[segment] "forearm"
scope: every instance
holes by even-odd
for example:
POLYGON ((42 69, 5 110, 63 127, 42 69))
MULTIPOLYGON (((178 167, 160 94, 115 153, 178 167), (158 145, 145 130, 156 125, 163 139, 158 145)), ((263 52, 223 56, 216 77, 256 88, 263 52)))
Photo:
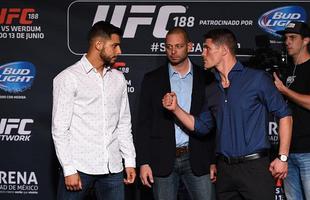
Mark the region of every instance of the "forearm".
POLYGON ((132 131, 128 131, 120 130, 118 140, 119 145, 119 149, 124 160, 125 167, 136 167, 136 160, 135 162, 136 157, 136 153, 131 132, 132 131))
POLYGON ((188 130, 193 131, 194 131, 194 116, 191 115, 182 109, 181 107, 177 106, 177 107, 173 112, 174 114, 178 119, 188 130))
POLYGON ((291 116, 287 116, 285 117, 280 119, 279 124, 279 139, 280 142, 279 147, 279 154, 283 154, 288 155, 289 153, 289 149, 291 140, 292 130, 292 125, 293 121, 291 116))
POLYGON ((53 101, 52 124, 52 136, 54 143, 56 154, 61 165, 65 176, 71 175, 77 173, 76 169, 73 165, 71 151, 69 143, 70 143, 70 139, 71 135, 70 131, 73 113, 73 103, 71 90, 66 88, 62 89, 56 85, 53 92, 53 101), (67 92, 60 92, 65 91, 67 92))
POLYGON ((310 110, 310 95, 301 94, 294 91, 293 90, 286 87, 281 92, 290 100, 301 106, 306 109, 310 110))
POLYGON ((135 167, 136 165, 135 161, 136 155, 135 148, 134 148, 132 132, 131 117, 129 104, 127 92, 127 86, 125 85, 123 93, 122 101, 120 105, 120 110, 119 119, 116 132, 118 133, 118 141, 120 150, 123 158, 125 162, 125 167, 135 167))
POLYGON ((77 171, 75 167, 74 168, 73 163, 71 159, 72 158, 71 151, 69 147, 69 136, 67 132, 62 130, 58 130, 57 128, 53 127, 52 130, 52 135, 54 143, 55 149, 56 154, 59 161, 63 169, 63 172, 65 176, 71 175, 77 173, 77 171))
POLYGON ((119 144, 119 149, 124 160, 125 167, 136 167, 136 160, 135 162, 136 157, 136 153, 131 132, 132 131, 125 131, 123 130, 119 132, 118 142, 119 144))

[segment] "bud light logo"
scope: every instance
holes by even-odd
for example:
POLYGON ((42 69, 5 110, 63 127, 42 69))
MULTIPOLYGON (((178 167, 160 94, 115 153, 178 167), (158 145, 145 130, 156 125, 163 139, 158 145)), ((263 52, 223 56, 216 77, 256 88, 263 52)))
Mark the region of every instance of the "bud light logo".
POLYGON ((287 7, 282 7, 271 10, 265 13, 259 18, 258 23, 261 28, 265 31, 275 36, 279 37, 280 35, 275 32, 281 30, 282 30, 292 21, 306 21, 307 17, 306 11, 301 7, 299 6, 285 6, 287 7))
POLYGON ((10 63, 0 66, 0 89, 10 93, 17 93, 22 92, 31 87, 36 73, 35 67, 32 63, 28 62, 18 61, 20 62, 14 62, 10 63))

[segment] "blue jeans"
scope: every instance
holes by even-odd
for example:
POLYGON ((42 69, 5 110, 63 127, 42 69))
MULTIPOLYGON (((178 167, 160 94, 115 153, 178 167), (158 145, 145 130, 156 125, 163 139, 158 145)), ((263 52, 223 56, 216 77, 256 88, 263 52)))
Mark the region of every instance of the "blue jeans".
POLYGON ((288 175, 287 177, 284 181, 284 189, 287 200, 310 200, 310 153, 292 153, 289 155, 288 164, 288 175))
POLYGON ((82 190, 78 191, 68 191, 65 186, 63 173, 61 171, 60 175, 57 196, 57 200, 83 200, 89 192, 91 188, 95 189, 96 196, 98 200, 124 200, 124 191, 123 174, 122 172, 114 174, 98 175, 90 175, 80 172, 78 172, 80 176, 82 183, 82 190))
POLYGON ((174 168, 172 172, 169 176, 165 177, 154 177, 153 191, 155 200, 177 200, 177 194, 179 186, 179 181, 182 180, 192 200, 211 200, 215 199, 214 194, 215 196, 214 187, 212 183, 211 183, 209 174, 201 176, 195 176, 192 171, 190 165, 189 158, 189 154, 187 153, 177 158, 176 157, 174 168))

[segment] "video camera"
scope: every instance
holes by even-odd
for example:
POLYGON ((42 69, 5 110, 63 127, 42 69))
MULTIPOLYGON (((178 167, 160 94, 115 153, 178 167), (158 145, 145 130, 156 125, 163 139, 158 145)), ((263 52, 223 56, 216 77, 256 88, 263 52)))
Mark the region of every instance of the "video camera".
POLYGON ((270 40, 268 36, 266 35, 258 35, 255 37, 256 49, 252 52, 254 52, 252 57, 246 62, 244 63, 249 67, 250 67, 264 70, 272 75, 274 71, 283 82, 286 79, 288 66, 288 61, 286 51, 284 45, 276 49, 271 48, 270 40))

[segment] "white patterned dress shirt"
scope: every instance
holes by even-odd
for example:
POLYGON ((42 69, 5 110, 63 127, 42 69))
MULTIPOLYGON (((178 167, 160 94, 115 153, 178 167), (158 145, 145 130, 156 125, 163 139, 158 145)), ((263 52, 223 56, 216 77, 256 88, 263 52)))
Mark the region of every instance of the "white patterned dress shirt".
POLYGON ((84 55, 78 62, 64 70, 54 78, 53 85, 53 102, 52 125, 52 134, 55 146, 57 156, 63 169, 64 176, 72 175, 78 171, 94 175, 98 174, 117 173, 123 171, 123 166, 122 159, 124 159, 125 167, 135 167, 135 151, 131 131, 131 118, 127 92, 127 83, 122 73, 117 70, 104 68, 103 77, 93 67, 84 55))

